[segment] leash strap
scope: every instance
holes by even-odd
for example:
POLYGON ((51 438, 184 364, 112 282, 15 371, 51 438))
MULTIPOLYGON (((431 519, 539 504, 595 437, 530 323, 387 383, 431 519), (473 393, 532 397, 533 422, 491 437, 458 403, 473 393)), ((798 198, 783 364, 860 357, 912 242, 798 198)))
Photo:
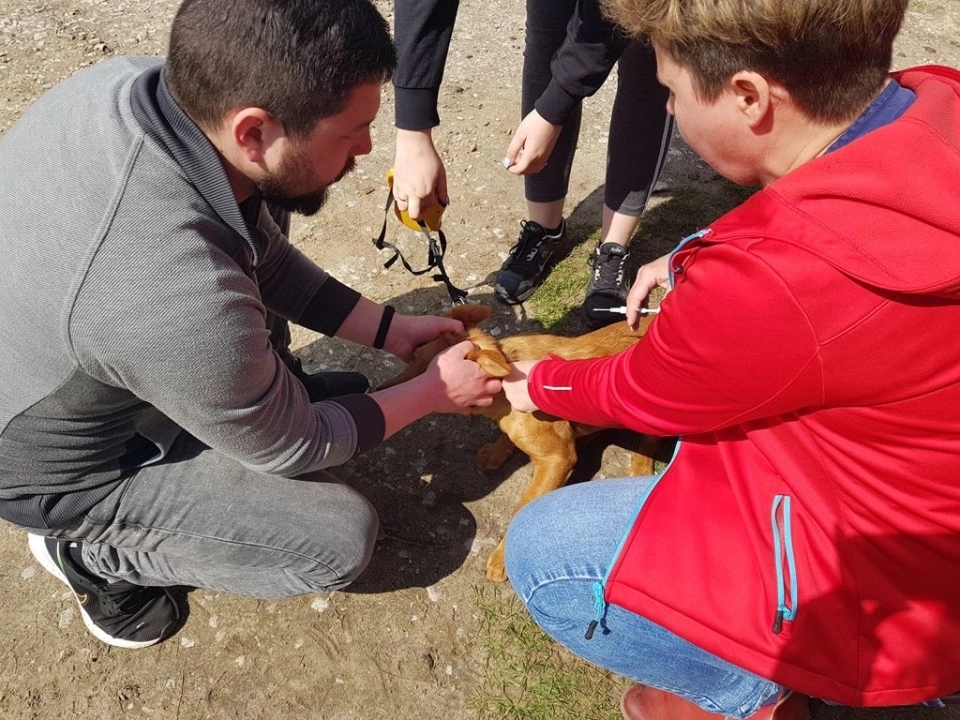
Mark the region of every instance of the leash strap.
POLYGON ((438 272, 431 276, 433 280, 444 284, 454 305, 465 303, 467 295, 465 291, 453 285, 443 265, 443 259, 447 246, 446 237, 441 229, 436 230, 438 238, 434 238, 424 221, 417 221, 420 230, 427 242, 428 254, 426 267, 420 270, 415 270, 409 263, 396 246, 386 241, 387 218, 395 197, 391 187, 388 192, 384 213, 384 221, 378 237, 373 239, 373 243, 378 250, 386 248, 392 250, 394 254, 384 263, 384 268, 388 269, 399 259, 407 270, 412 274, 417 276, 422 275, 436 268, 438 272))

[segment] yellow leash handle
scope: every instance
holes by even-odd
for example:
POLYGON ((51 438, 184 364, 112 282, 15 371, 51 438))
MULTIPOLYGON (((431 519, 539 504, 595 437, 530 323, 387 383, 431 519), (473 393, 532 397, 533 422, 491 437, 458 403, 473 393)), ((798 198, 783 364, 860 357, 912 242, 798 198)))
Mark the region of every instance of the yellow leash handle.
POLYGON ((444 284, 454 304, 465 303, 467 292, 453 285, 443 265, 443 259, 447 245, 446 237, 440 227, 444 206, 438 204, 426 209, 424 219, 418 222, 412 219, 406 211, 400 211, 394 198, 393 189, 394 172, 392 168, 387 173, 388 194, 384 209, 384 221, 379 234, 372 242, 378 250, 389 249, 395 254, 384 263, 384 268, 389 268, 399 259, 407 270, 415 275, 421 275, 435 268, 437 272, 431 278, 444 284), (386 241, 387 219, 391 203, 398 219, 407 227, 422 234, 426 241, 428 251, 427 266, 420 270, 413 269, 396 246, 386 241))
MULTIPOLYGON (((430 231, 436 231, 440 229, 442 216, 445 206, 438 203, 424 210, 422 222, 430 231)), ((401 211, 394 200, 393 206, 396 216, 404 225, 413 230, 419 232, 421 228, 419 223, 411 217, 406 210, 401 211)), ((393 191, 394 175, 394 168, 389 168, 387 175, 387 185, 391 192, 393 191)))

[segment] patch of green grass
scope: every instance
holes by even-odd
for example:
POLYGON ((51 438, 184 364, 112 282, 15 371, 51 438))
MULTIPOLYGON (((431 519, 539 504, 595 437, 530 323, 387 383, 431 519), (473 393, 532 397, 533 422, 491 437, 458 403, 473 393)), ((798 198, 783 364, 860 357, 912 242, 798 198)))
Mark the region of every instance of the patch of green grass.
MULTIPOLYGON (((632 280, 641 265, 671 251, 684 237, 701 229, 748 198, 756 189, 738 186, 725 180, 720 180, 704 186, 679 187, 669 195, 656 198, 644 214, 637 232, 631 242, 626 277, 632 280)), ((569 230, 572 237, 573 251, 555 266, 548 278, 530 299, 531 317, 549 331, 558 333, 583 332, 578 313, 592 270, 588 261, 599 239, 599 227, 572 223, 569 230)))
MULTIPOLYGON (((572 251, 555 265, 546 282, 537 289, 530 302, 533 317, 551 332, 562 332, 565 324, 582 302, 592 269, 589 259, 599 239, 599 229, 596 229, 581 241, 576 240, 581 235, 574 235, 573 240, 575 244, 572 251)), ((578 229, 571 229, 572 236, 578 229)))
POLYGON ((484 586, 475 588, 476 603, 481 616, 480 638, 487 657, 481 685, 469 704, 479 720, 620 720, 619 699, 628 681, 579 659, 549 638, 535 623, 513 593, 500 587, 484 586))

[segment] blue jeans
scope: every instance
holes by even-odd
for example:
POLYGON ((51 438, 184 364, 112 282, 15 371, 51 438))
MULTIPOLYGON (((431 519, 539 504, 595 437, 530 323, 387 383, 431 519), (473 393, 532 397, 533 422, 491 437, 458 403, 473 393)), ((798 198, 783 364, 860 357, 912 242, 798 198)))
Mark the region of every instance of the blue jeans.
POLYGON ((640 498, 653 479, 641 477, 583 483, 553 491, 524 507, 512 521, 507 532, 505 562, 510 581, 531 615, 548 634, 577 655, 639 683, 677 694, 706 710, 741 719, 776 700, 783 687, 737 667, 697 647, 643 617, 613 605, 608 605, 603 620, 589 641, 583 637, 595 613, 594 590, 613 562, 619 543, 633 521, 640 498))

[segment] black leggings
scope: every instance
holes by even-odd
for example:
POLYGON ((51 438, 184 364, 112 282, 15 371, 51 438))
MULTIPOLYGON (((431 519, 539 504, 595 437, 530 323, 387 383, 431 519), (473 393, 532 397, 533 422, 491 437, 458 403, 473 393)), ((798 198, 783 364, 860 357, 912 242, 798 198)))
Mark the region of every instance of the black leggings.
MULTIPOLYGON (((639 216, 645 207, 664 161, 672 129, 672 118, 665 112, 669 92, 656 80, 656 62, 652 47, 635 41, 629 44, 618 62, 618 85, 610 120, 604 201, 606 206, 622 214, 639 216)), ((552 78, 550 64, 553 56, 566 39, 567 26, 576 10, 576 0, 527 0, 526 39, 522 80, 522 118, 530 112, 552 78)), ((579 134, 582 114, 579 104, 563 128, 546 168, 539 173, 525 176, 525 198, 532 202, 551 202, 565 198, 579 134)))

